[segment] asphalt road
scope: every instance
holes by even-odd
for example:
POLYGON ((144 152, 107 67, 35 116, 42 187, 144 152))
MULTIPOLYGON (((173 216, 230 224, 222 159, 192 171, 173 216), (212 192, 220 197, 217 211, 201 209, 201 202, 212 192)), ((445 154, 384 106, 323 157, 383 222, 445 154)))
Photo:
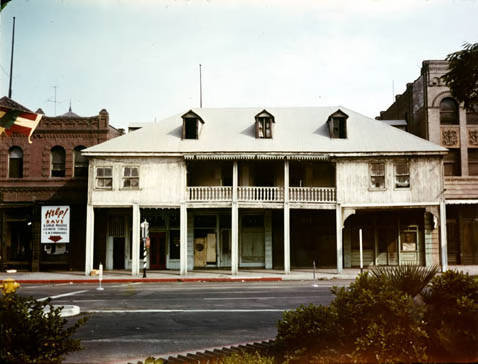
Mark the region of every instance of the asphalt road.
POLYGON ((170 283, 152 284, 132 283, 104 285, 104 291, 96 290, 97 286, 88 284, 62 284, 49 286, 23 285, 18 292, 23 295, 29 295, 37 298, 52 297, 52 304, 80 306, 81 312, 90 313, 91 317, 85 326, 78 331, 77 336, 81 339, 84 350, 69 355, 65 363, 123 363, 143 359, 149 355, 164 356, 175 353, 269 339, 276 336, 276 324, 284 310, 293 309, 302 304, 328 304, 332 298, 330 287, 334 285, 347 285, 348 281, 320 281, 315 284, 311 282, 285 281, 287 282, 229 283, 170 283))

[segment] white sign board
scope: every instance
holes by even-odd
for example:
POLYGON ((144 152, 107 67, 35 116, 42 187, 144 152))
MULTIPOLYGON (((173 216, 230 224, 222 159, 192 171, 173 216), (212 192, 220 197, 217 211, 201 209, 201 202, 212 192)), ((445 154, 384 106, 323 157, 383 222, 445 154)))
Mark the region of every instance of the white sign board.
POLYGON ((41 215, 41 243, 69 243, 70 219, 70 206, 42 206, 41 215))

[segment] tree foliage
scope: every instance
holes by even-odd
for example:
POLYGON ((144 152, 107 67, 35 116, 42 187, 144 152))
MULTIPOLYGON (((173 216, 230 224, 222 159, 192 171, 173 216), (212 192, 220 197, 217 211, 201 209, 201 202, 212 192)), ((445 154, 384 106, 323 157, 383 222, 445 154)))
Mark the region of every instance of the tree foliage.
POLYGON ((449 72, 445 74, 442 78, 448 86, 453 96, 460 102, 464 102, 465 107, 468 109, 473 109, 473 106, 478 103, 478 43, 465 43, 462 50, 450 54, 445 58, 449 63, 449 72))

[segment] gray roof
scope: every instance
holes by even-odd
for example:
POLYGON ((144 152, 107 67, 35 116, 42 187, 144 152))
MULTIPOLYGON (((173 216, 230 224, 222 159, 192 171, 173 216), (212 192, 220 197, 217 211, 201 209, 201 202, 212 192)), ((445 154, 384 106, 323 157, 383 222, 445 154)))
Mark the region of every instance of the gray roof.
POLYGON ((447 152, 445 148, 388 125, 382 121, 373 119, 343 107, 318 107, 266 108, 275 118, 272 139, 255 139, 255 116, 265 108, 213 108, 193 109, 203 120, 198 140, 181 139, 182 124, 181 113, 155 123, 145 124, 141 129, 83 150, 88 155, 146 153, 231 153, 235 152, 308 153, 366 153, 447 152), (339 109, 349 115, 347 122, 347 139, 338 139, 330 138, 327 122, 328 117, 339 109))
POLYGON ((406 120, 380 120, 383 122, 389 125, 394 126, 407 126, 407 124, 406 120))

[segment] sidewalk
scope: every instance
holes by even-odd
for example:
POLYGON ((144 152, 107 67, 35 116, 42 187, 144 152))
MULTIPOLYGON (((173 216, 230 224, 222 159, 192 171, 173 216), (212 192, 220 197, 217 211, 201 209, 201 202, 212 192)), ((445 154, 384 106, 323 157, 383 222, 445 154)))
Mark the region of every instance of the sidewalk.
MULTIPOLYGON (((293 269, 290 274, 286 274, 281 270, 250 269, 240 270, 237 275, 232 275, 229 270, 218 270, 214 269, 206 270, 201 270, 189 271, 186 276, 181 276, 178 270, 147 271, 147 278, 142 278, 142 273, 136 276, 132 276, 130 271, 125 270, 105 271, 102 280, 103 283, 115 283, 138 282, 150 283, 171 282, 244 282, 267 281, 284 281, 295 280, 299 281, 314 280, 314 274, 312 269, 293 269)), ((97 275, 91 276, 85 276, 84 272, 80 271, 25 272, 21 271, 13 273, 0 272, 0 280, 11 278, 20 283, 45 284, 72 283, 98 283, 99 280, 97 275)), ((317 269, 315 275, 315 280, 353 280, 360 273, 360 269, 344 269, 341 274, 337 274, 335 269, 331 268, 329 269, 317 269)), ((471 265, 469 266, 449 266, 449 270, 457 270, 474 275, 478 275, 478 265, 471 265)))
MULTIPOLYGON (((312 269, 305 269, 293 270, 289 275, 280 270, 248 269, 246 270, 240 270, 237 275, 232 275, 229 270, 197 270, 188 272, 186 276, 181 276, 177 270, 147 271, 147 278, 142 278, 142 273, 137 276, 132 276, 130 271, 122 270, 104 272, 102 282, 107 283, 146 282, 154 283, 161 282, 241 282, 268 281, 307 280, 314 280, 314 274, 312 269)), ((45 284, 72 283, 98 283, 99 279, 98 275, 90 276, 85 276, 84 272, 78 271, 25 272, 21 271, 13 273, 0 272, 0 280, 11 278, 20 283, 45 284)), ((360 269, 344 269, 341 274, 337 274, 335 269, 316 269, 315 280, 354 279, 359 273, 360 269)))

